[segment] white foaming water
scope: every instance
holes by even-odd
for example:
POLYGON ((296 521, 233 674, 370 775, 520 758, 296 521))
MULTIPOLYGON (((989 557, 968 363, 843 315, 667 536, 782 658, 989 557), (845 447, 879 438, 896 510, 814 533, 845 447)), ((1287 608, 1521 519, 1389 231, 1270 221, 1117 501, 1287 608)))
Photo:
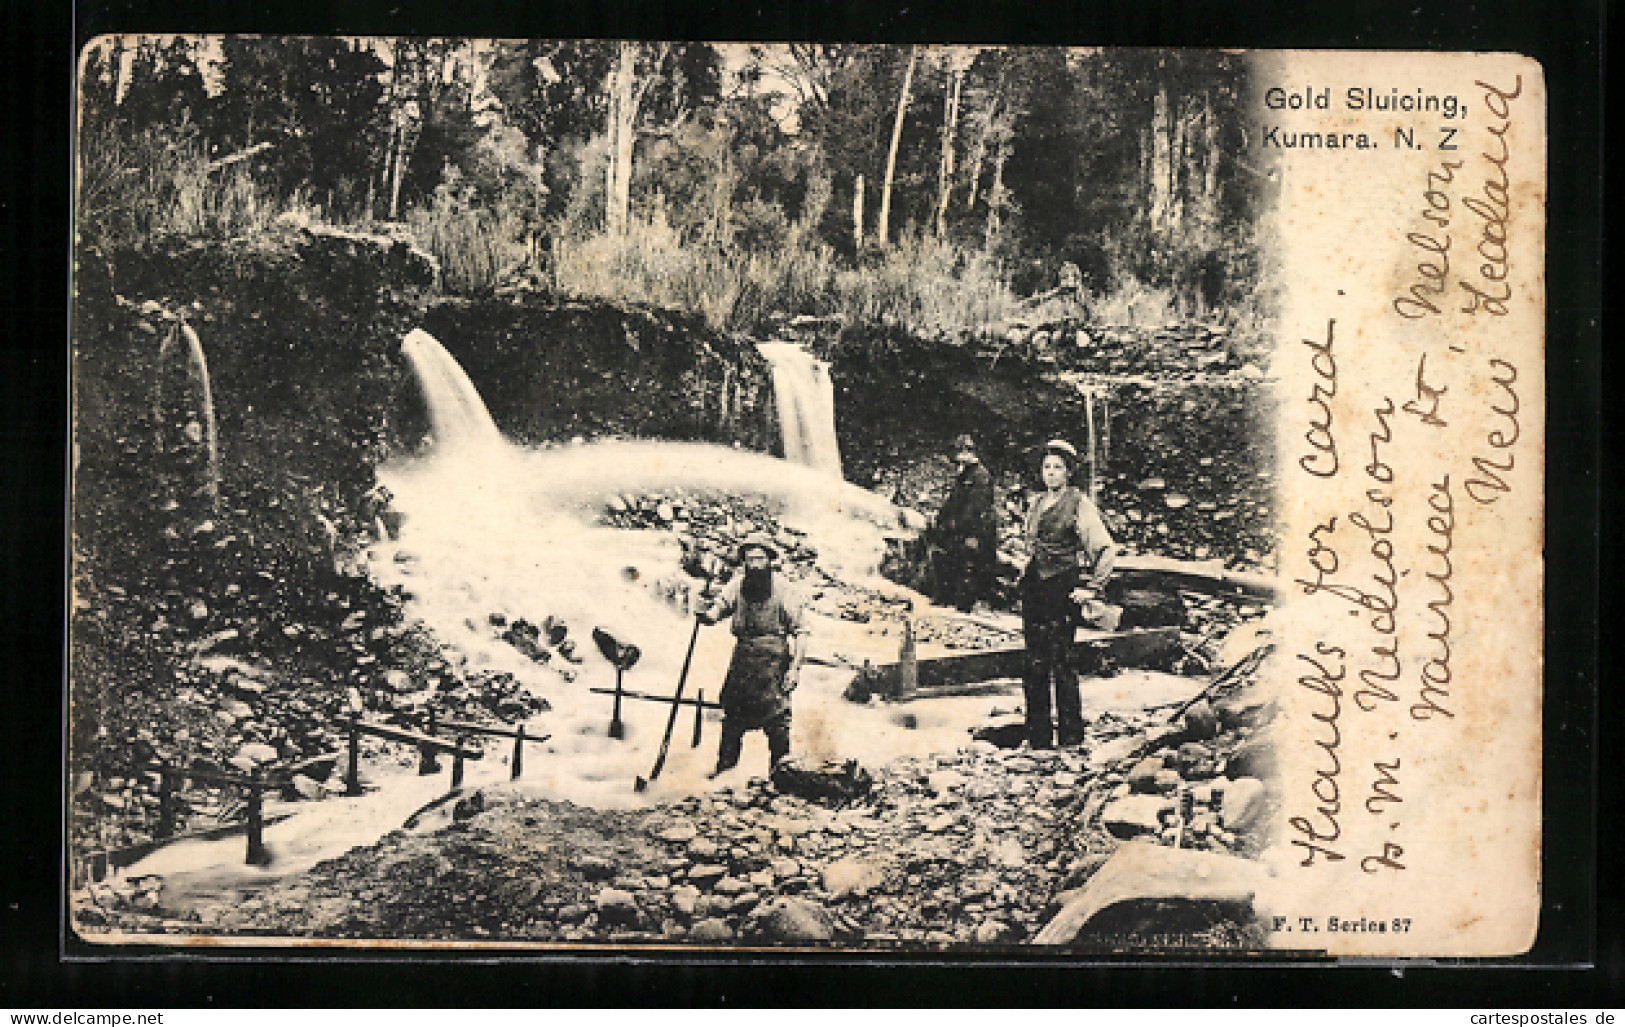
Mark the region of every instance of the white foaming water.
POLYGON ((780 342, 764 342, 757 345, 758 350, 770 365, 786 460, 817 469, 837 478, 841 477, 841 460, 835 426, 833 385, 827 365, 796 344, 780 342))
MULTIPOLYGON (((612 698, 588 689, 614 687, 614 670, 588 640, 596 626, 639 646, 643 657, 625 676, 626 689, 666 696, 675 691, 694 621, 656 595, 659 584, 683 579, 677 533, 668 530, 626 531, 593 523, 614 494, 685 488, 761 497, 817 550, 821 567, 846 580, 870 580, 884 550, 884 534, 898 525, 898 511, 880 498, 815 471, 759 454, 694 443, 602 442, 531 451, 504 445, 476 453, 466 450, 386 467, 381 473, 405 519, 400 541, 375 548, 373 570, 382 585, 400 584, 411 596, 407 614, 425 621, 448 646, 452 660, 467 668, 510 673, 554 707, 531 722, 528 731, 553 735, 543 754, 528 760, 523 787, 597 806, 626 806, 701 788, 714 757, 717 723, 706 721, 701 749, 692 749, 693 710, 680 714, 665 772, 649 793, 635 793, 632 781, 650 772, 669 713, 668 705, 628 700, 623 704, 624 740, 607 737, 612 698), (563 679, 561 658, 539 666, 500 638, 492 616, 501 621, 563 619, 579 649, 574 682, 563 679)), ((724 626, 701 628, 684 692, 717 697, 733 641, 724 626)), ((802 719, 802 707, 814 703, 820 674, 809 670, 796 712, 829 756, 858 754, 840 751, 840 675, 827 675, 833 709, 802 719)), ((749 748, 743 766, 765 771, 764 757, 752 765, 749 748)))

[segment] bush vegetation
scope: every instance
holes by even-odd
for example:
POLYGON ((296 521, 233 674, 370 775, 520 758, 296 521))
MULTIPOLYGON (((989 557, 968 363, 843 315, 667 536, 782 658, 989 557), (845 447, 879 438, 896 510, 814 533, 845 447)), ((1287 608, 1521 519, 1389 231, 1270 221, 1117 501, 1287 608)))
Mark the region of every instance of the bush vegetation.
POLYGON ((935 52, 899 47, 807 47, 724 52, 707 46, 527 42, 478 46, 461 41, 146 38, 93 44, 81 68, 80 242, 113 251, 163 236, 225 238, 263 230, 286 212, 353 227, 402 226, 438 259, 446 292, 483 297, 514 286, 696 313, 718 330, 762 334, 781 316, 828 317, 846 326, 954 339, 1069 317, 1104 324, 1157 325, 1188 318, 1258 325, 1264 310, 1256 231, 1261 175, 1232 158, 1247 75, 1245 60, 1231 56, 984 48, 935 52))

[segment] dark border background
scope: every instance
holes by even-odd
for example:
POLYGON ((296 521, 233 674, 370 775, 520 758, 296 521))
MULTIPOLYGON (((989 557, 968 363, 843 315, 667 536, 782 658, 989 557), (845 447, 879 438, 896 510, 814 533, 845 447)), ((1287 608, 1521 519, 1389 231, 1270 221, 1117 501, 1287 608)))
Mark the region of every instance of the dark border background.
POLYGON ((6 192, 0 195, 0 265, 10 323, 0 335, 4 478, 0 549, 7 557, 7 609, 0 621, 0 767, 0 1006, 19 1008, 310 1006, 833 1005, 1360 1005, 1575 1008, 1588 1001, 1619 1005, 1625 980, 1616 861, 1598 868, 1598 811, 1612 819, 1619 798, 1611 778, 1598 778, 1598 567, 1613 566, 1619 530, 1599 523, 1601 477, 1602 88, 1606 6, 1601 0, 1378 0, 1221 0, 920 4, 920 0, 668 0, 661 2, 442 0, 81 0, 76 4, 0 0, 8 90, 0 146, 6 192), (64 960, 60 935, 60 747, 64 584, 70 121, 76 43, 106 31, 744 39, 1517 51, 1542 61, 1550 99, 1547 313, 1547 552, 1543 919, 1536 947, 1516 961, 1340 967, 1086 965, 1042 955, 1016 965, 964 957, 932 959, 638 958, 375 959, 245 950, 221 958, 154 952, 64 960))

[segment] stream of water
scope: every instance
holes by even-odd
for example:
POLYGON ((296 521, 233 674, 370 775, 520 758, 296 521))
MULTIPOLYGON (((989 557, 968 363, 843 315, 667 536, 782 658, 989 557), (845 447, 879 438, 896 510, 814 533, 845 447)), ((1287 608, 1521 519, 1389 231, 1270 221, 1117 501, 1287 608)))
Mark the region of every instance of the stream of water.
POLYGON ((782 342, 759 343, 757 349, 769 363, 773 379, 775 399, 781 425, 783 453, 787 461, 811 467, 836 478, 841 478, 841 461, 835 424, 833 383, 827 365, 798 345, 782 342))

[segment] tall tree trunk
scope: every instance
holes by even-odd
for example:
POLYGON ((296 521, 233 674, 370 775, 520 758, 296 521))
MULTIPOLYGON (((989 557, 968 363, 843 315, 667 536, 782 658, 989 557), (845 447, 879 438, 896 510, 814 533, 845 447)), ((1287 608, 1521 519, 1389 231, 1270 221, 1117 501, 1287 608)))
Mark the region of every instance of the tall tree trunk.
POLYGON ((1219 155, 1218 150, 1218 125, 1213 113, 1211 95, 1204 91, 1202 99, 1203 141, 1203 158, 1204 173, 1202 189, 1202 218, 1215 221, 1218 182, 1219 155))
POLYGON ((406 166, 416 141, 407 112, 407 104, 421 93, 416 80, 420 69, 413 63, 422 56, 413 53, 407 41, 399 40, 395 43, 391 80, 391 113, 392 127, 388 185, 389 202, 388 215, 390 221, 398 220, 400 215, 400 194, 406 166))
POLYGON ((1180 99, 1177 115, 1170 111, 1173 121, 1172 127, 1171 158, 1169 170, 1169 230, 1174 233, 1184 226, 1192 164, 1190 150, 1192 146, 1194 106, 1185 99, 1180 99))
POLYGON ((1153 231, 1162 232, 1167 227, 1171 203, 1170 186, 1173 159, 1170 126, 1169 100, 1166 86, 1159 85, 1155 94, 1151 129, 1150 206, 1150 220, 1153 231))
POLYGON ((988 191, 988 217, 985 238, 989 245, 1000 230, 1002 210, 1005 202, 1005 191, 1002 178, 1003 171, 1008 155, 1007 139, 1001 136, 997 143, 997 147, 993 160, 993 178, 988 191))
POLYGON ((865 178, 860 172, 856 177, 854 186, 853 209, 853 221, 854 241, 856 250, 861 252, 863 246, 864 224, 865 178))
POLYGON ((989 142, 1001 117, 1001 100, 1008 71, 1008 64, 1002 62, 997 77, 989 90, 986 102, 976 119, 978 130, 968 170, 968 190, 965 208, 967 213, 974 211, 980 187, 980 180, 989 142))
POLYGON ((111 48, 109 61, 110 79, 110 95, 112 104, 115 108, 121 103, 122 68, 125 49, 123 36, 115 36, 111 48))
POLYGON ((954 66, 950 71, 950 81, 945 92, 944 112, 939 169, 938 194, 935 215, 935 233, 940 239, 945 233, 945 219, 951 191, 952 178, 955 168, 955 146, 963 72, 961 68, 954 66))
POLYGON ((917 48, 911 45, 909 59, 900 93, 885 169, 877 231, 877 241, 883 248, 889 244, 889 222, 891 193, 900 138, 910 94, 912 79, 918 53, 917 48))
POLYGON ((618 189, 619 129, 624 96, 622 60, 630 43, 620 43, 616 63, 612 68, 606 81, 607 104, 606 125, 605 202, 605 232, 610 235, 620 235, 623 226, 620 221, 615 199, 618 189))
POLYGON ((608 79, 609 109, 607 126, 608 160, 606 170, 606 232, 617 236, 625 234, 629 219, 631 174, 638 110, 647 82, 640 89, 637 73, 638 43, 623 42, 618 45, 617 59, 608 79))
POLYGON ((399 220, 399 202, 405 165, 409 158, 410 150, 408 139, 409 129, 403 124, 396 129, 392 177, 390 185, 389 216, 390 221, 399 220))

